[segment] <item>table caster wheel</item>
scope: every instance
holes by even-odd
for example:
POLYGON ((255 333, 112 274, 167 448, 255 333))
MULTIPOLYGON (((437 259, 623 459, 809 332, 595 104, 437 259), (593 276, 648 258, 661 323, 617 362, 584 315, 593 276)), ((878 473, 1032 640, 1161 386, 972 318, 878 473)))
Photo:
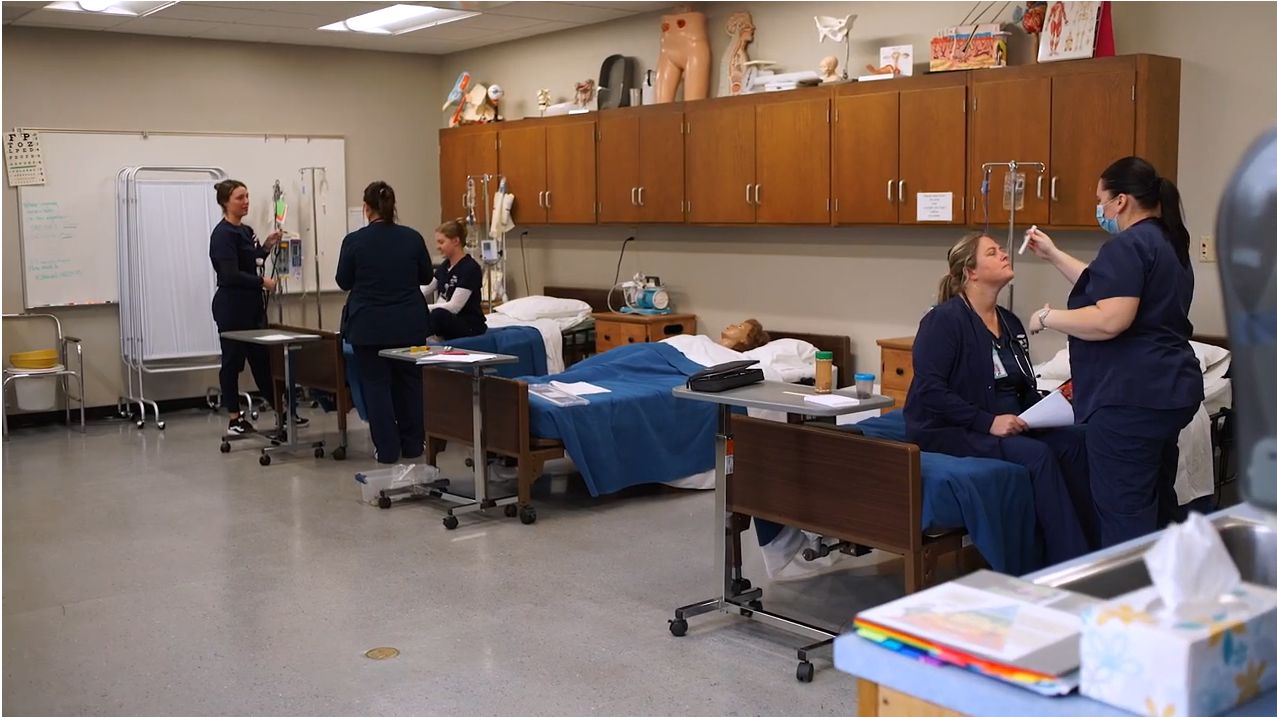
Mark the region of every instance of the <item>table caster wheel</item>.
POLYGON ((229 453, 231 449, 229 442, 223 441, 220 445, 219 449, 221 453, 229 453))
POLYGON ((732 593, 738 595, 748 591, 752 588, 752 584, 748 579, 742 578, 732 579, 731 586, 732 593))
POLYGON ((135 423, 136 428, 140 429, 144 429, 145 424, 144 420, 137 420, 135 423))
POLYGON ((156 425, 157 429, 161 431, 165 429, 166 425, 164 421, 158 421, 156 425))
POLYGON ((269 466, 271 463, 271 458, 268 454, 264 454, 259 457, 259 464, 262 466, 269 466))
POLYGON ((259 417, 259 412, 256 410, 254 410, 250 412, 250 416, 252 420, 257 420, 259 417))
POLYGON ((756 599, 748 602, 748 607, 754 610, 763 610, 763 605, 762 600, 756 599))
POLYGON ((688 624, 685 619, 673 619, 669 621, 669 629, 672 635, 676 637, 681 637, 687 634, 688 624))
POLYGON ((378 508, 385 510, 391 508, 392 504, 392 500, 388 497, 384 495, 380 495, 378 499, 378 508))
POLYGON ((443 524, 445 528, 449 530, 453 530, 457 528, 459 524, 459 520, 454 516, 446 516, 443 520, 443 524))
POLYGON ((323 458, 325 453, 324 448, 322 447, 316 447, 314 450, 314 458, 323 458))
POLYGON ((474 468, 474 462, 472 458, 466 458, 464 461, 465 466, 468 468, 474 468))
POLYGON ((515 504, 510 504, 505 506, 504 513, 506 517, 511 518, 515 517, 518 513, 518 508, 515 504))
POLYGON ((537 515, 534 507, 530 506, 524 506, 519 509, 519 516, 520 520, 523 524, 528 525, 535 523, 537 519, 537 515))
POLYGON ((345 460, 346 456, 346 448, 343 446, 339 446, 333 450, 332 455, 332 459, 339 461, 345 460))
POLYGON ((812 663, 805 661, 798 663, 796 674, 797 681, 809 683, 813 680, 814 674, 814 667, 812 663))

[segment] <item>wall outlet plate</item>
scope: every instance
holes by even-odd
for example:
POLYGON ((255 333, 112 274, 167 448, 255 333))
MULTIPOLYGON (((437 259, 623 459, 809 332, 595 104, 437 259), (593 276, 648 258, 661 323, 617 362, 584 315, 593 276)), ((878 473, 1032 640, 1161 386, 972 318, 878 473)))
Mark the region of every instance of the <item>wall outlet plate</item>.
POLYGON ((1216 252, 1216 243, 1213 235, 1202 235, 1199 241, 1199 260, 1203 263, 1214 263, 1217 261, 1216 252))

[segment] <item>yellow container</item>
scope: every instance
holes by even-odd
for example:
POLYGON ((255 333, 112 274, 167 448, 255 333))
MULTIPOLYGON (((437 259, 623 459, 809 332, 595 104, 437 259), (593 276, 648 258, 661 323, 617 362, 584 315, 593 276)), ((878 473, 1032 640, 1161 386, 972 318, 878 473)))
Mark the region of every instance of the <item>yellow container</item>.
POLYGON ((56 349, 42 349, 38 350, 12 353, 9 358, 12 367, 22 369, 49 369, 57 365, 59 355, 56 349))

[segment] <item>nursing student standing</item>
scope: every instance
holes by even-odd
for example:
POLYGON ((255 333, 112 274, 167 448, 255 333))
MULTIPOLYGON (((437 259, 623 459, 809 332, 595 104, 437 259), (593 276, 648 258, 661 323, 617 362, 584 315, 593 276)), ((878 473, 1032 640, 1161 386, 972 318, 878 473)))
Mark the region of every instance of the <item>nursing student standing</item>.
POLYGON ((1174 488, 1180 431, 1189 423, 1204 397, 1202 372, 1189 343, 1193 328, 1188 316, 1195 285, 1189 255, 1189 234, 1184 224, 1179 191, 1171 180, 1159 176, 1151 164, 1136 156, 1116 161, 1102 173, 1097 186, 1097 222, 1111 235, 1089 266, 1057 248, 1048 235, 1031 230, 1028 244, 1035 254, 1053 264, 1073 285, 1066 311, 1046 306, 1031 317, 1030 331, 1053 330, 1068 334, 1076 421, 1088 423, 1087 448, 1091 485, 1104 548, 1154 531, 1173 519, 1177 508, 1174 488))
POLYGON ((415 364, 378 356, 382 349, 424 344, 431 333, 426 304, 418 286, 430 279, 432 266, 423 236, 415 230, 397 223, 395 191, 383 181, 369 184, 363 194, 364 210, 368 225, 346 236, 341 246, 336 275, 339 287, 350 292, 342 316, 342 336, 353 348, 377 462, 389 464, 421 457, 424 447, 424 424, 421 368, 415 364))

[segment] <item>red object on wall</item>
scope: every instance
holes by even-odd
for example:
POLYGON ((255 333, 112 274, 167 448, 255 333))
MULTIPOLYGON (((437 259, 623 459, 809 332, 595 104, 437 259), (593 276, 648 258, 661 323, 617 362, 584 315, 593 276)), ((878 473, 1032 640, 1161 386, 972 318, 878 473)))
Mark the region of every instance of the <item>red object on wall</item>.
POLYGON ((1101 2, 1101 7, 1099 15, 1099 23, 1096 35, 1095 57, 1107 57, 1116 55, 1112 16, 1112 1, 1101 2))

